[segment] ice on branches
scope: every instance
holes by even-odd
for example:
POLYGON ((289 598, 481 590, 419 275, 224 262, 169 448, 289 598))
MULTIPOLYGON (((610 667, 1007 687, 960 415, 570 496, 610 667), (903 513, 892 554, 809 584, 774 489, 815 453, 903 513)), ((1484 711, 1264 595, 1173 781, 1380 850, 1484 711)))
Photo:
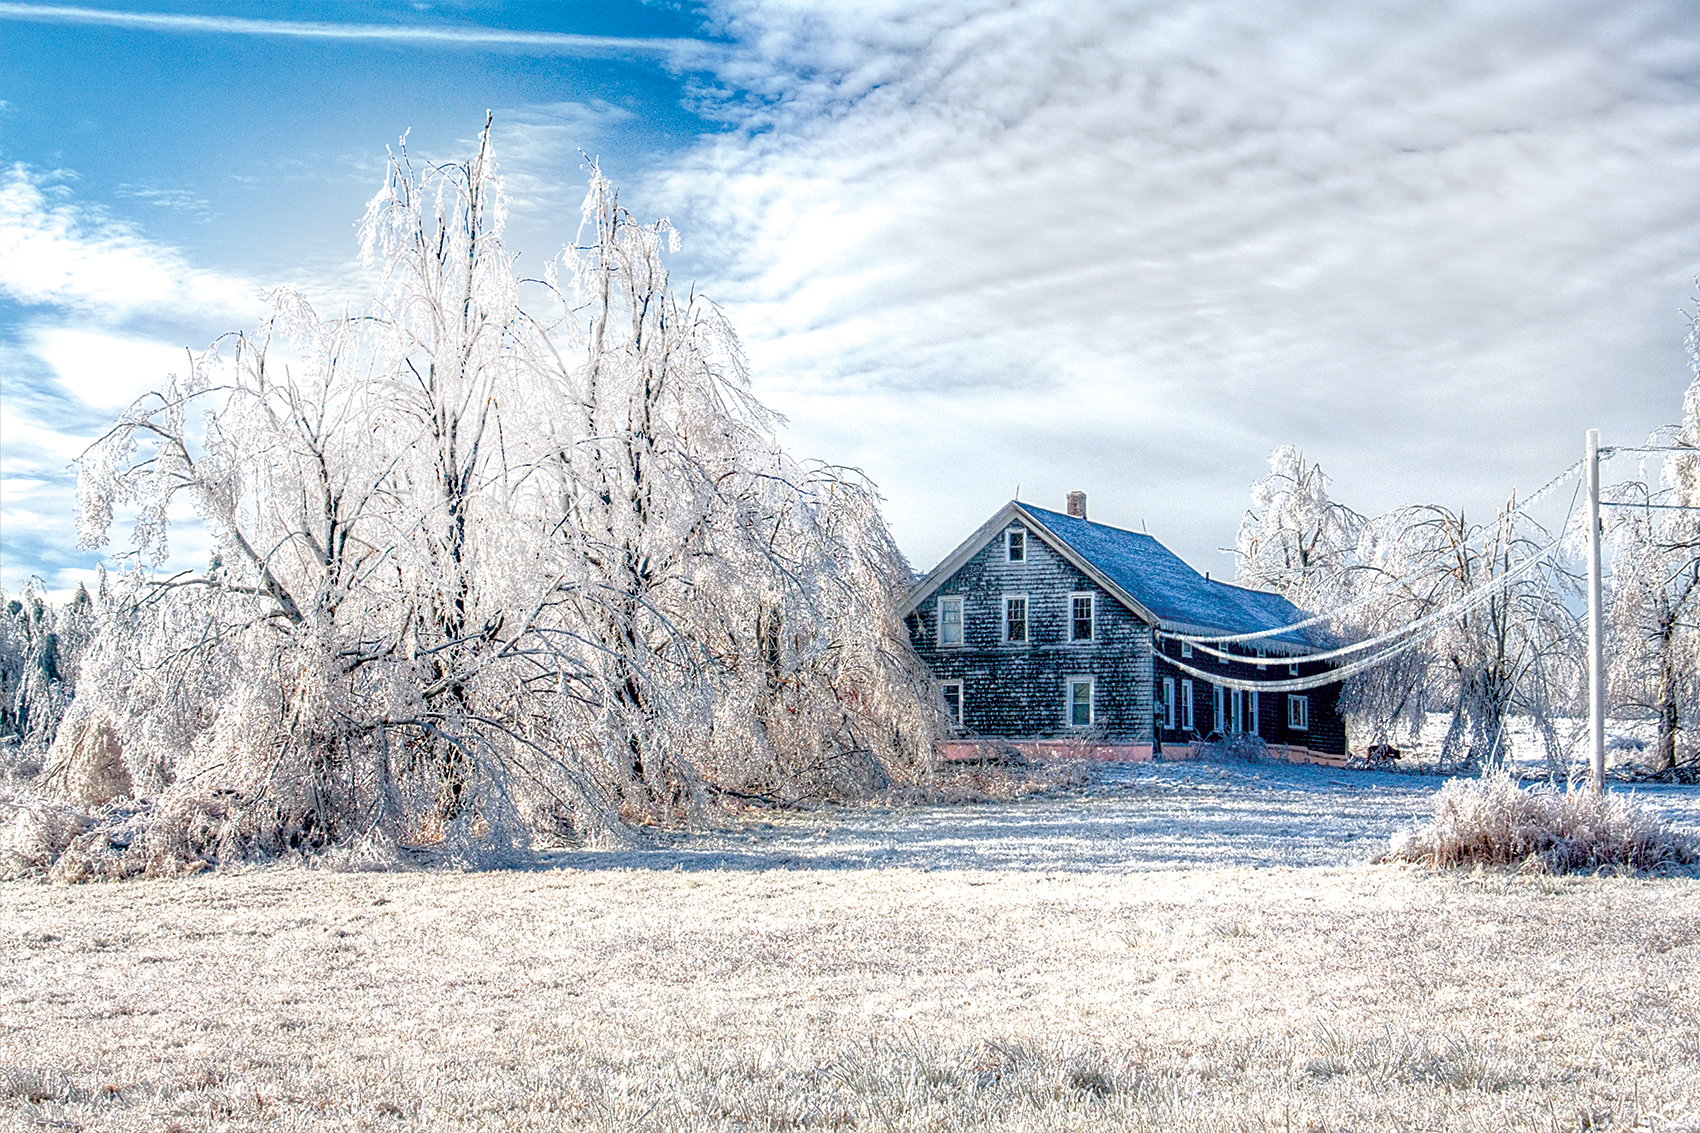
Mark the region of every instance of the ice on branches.
POLYGON ((362 252, 381 268, 381 285, 368 311, 326 319, 295 291, 277 291, 266 323, 195 360, 186 379, 137 402, 79 463, 85 538, 99 543, 124 507, 138 512, 139 565, 112 588, 84 663, 78 713, 115 734, 137 797, 183 829, 158 853, 208 861, 385 839, 479 862, 539 837, 574 837, 684 819, 725 799, 859 796, 926 771, 937 721, 893 609, 909 570, 882 523, 875 490, 854 471, 796 461, 775 445, 772 415, 751 395, 743 353, 724 313, 701 296, 673 294, 662 257, 672 229, 635 220, 594 167, 579 236, 541 281, 520 282, 501 238, 505 207, 486 129, 470 161, 420 168, 399 148, 360 228, 362 252), (163 559, 167 517, 180 497, 208 522, 218 550, 205 571, 163 578, 142 569, 163 559))

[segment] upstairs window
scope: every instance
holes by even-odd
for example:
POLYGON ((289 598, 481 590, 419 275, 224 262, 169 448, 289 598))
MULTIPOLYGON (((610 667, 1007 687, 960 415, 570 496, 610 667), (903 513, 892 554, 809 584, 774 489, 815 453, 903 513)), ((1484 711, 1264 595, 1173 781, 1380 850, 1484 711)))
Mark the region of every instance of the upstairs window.
POLYGON ((1006 561, 1013 563, 1024 562, 1026 558, 1026 531, 1018 529, 1012 529, 1005 532, 1006 550, 1006 561))
POLYGON ((938 645, 943 646, 961 646, 963 642, 963 599, 959 597, 943 597, 938 600, 938 645))
POLYGON ((1075 677, 1068 680, 1068 716, 1070 727, 1089 727, 1093 722, 1093 701, 1094 681, 1089 677, 1075 677))
POLYGON ((1308 697, 1297 695, 1287 695, 1287 720, 1289 728, 1301 731, 1308 730, 1308 697))
POLYGON ((1180 656, 1183 658, 1192 658, 1194 654, 1192 642, 1187 641, 1180 642, 1180 656))
POLYGON ((1071 595, 1071 617, 1070 640, 1078 642, 1095 640, 1095 604, 1094 595, 1086 593, 1071 595))
POLYGON ((958 682, 942 682, 941 687, 941 695, 946 715, 951 722, 960 726, 963 720, 962 683, 958 682))
POLYGON ((1026 596, 1005 596, 1004 601, 1004 640, 1009 643, 1022 644, 1028 642, 1028 605, 1026 596))

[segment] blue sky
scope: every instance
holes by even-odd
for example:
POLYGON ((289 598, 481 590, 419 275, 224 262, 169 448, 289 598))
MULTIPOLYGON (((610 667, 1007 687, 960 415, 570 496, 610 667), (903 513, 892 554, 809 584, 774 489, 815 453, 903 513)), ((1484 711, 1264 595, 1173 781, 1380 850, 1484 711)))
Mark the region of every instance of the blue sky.
POLYGON ((0 4, 0 585, 13 592, 33 573, 62 590, 95 561, 76 551, 68 461, 186 348, 257 321, 261 290, 290 281, 328 307, 361 295, 353 228, 400 133, 426 158, 463 155, 490 108, 513 209, 509 244, 539 261, 572 237, 590 152, 639 214, 671 216, 686 238, 674 270, 724 303, 750 348, 758 395, 792 419, 785 441, 798 454, 864 467, 881 486, 900 545, 925 569, 1011 495, 1056 508, 1071 487, 1089 491, 1093 517, 1150 531, 1202 568, 1223 572, 1246 491, 1276 444, 1296 443, 1335 476, 1337 496, 1369 512, 1423 499, 1482 513, 1576 459, 1585 427, 1624 443, 1677 416, 1691 373, 1681 344, 1700 261, 1700 24, 1689 2, 1197 3, 622 3, 589 4, 0 4))

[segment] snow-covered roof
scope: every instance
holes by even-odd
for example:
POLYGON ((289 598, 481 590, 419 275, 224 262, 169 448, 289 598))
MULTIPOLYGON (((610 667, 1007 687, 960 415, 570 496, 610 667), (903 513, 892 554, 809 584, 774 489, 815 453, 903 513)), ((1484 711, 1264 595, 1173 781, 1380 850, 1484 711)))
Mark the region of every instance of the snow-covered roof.
MULTIPOLYGON (((1171 632, 1205 635, 1231 635, 1274 629, 1304 620, 1308 616, 1281 595, 1236 586, 1204 577, 1152 537, 1014 501, 1001 510, 913 589, 903 611, 907 613, 1016 517, 1022 519, 1040 536, 1142 617, 1171 632)), ((1308 652, 1329 644, 1318 631, 1296 630, 1257 641, 1275 652, 1308 652)))
MULTIPOLYGON (((1281 595, 1244 588, 1204 577, 1153 537, 1021 503, 1016 508, 1093 566, 1157 618, 1162 628, 1183 632, 1214 634, 1239 634, 1278 628, 1304 620, 1307 615, 1281 595)), ((1262 643, 1314 648, 1319 644, 1301 630, 1264 639, 1262 643)))

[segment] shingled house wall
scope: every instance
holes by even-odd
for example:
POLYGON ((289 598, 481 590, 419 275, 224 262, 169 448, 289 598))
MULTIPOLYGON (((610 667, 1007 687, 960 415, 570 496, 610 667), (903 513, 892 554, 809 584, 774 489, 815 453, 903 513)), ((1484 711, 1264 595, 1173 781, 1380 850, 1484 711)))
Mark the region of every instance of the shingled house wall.
MULTIPOLYGON (((911 644, 941 682, 961 680, 963 688, 963 727, 972 734, 1013 738, 1055 738, 1089 735, 1107 742, 1150 744, 1152 724, 1152 636, 1150 628, 1032 533, 1027 534, 1025 562, 1007 562, 1003 535, 992 539, 908 615, 911 644), (1094 725, 1088 730, 1068 723, 1068 678, 1090 675, 1094 682, 1094 725), (938 645, 938 598, 963 597, 964 644, 947 647, 938 645), (1003 642, 1003 597, 1024 594, 1028 599, 1028 643, 1003 642), (1095 607, 1095 638, 1089 642, 1069 641, 1072 595, 1091 592, 1095 607)), ((1019 520, 1005 529, 1027 530, 1019 520)))

